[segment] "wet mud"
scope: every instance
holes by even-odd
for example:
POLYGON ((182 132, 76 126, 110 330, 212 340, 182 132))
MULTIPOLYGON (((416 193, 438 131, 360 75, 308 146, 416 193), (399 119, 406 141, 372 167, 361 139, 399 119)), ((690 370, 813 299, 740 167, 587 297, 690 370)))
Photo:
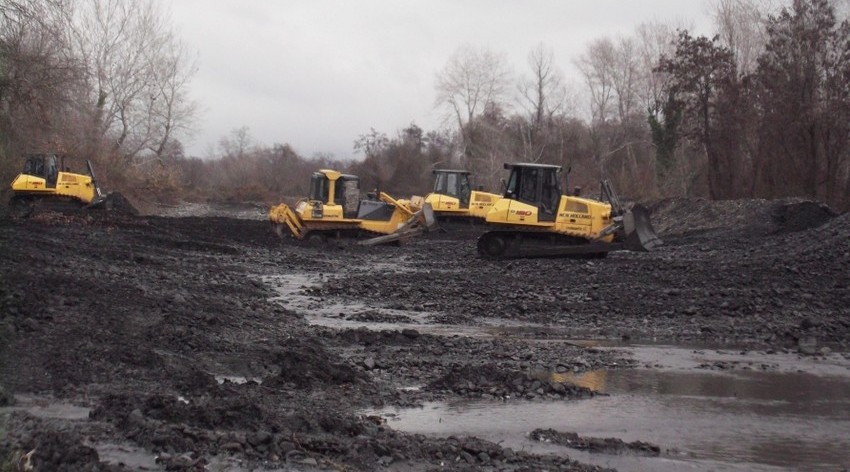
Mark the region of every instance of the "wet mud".
POLYGON ((371 408, 420 406, 428 402, 464 399, 582 402, 599 394, 595 389, 546 380, 548 375, 636 368, 640 362, 620 351, 560 341, 576 338, 710 343, 817 358, 847 351, 850 338, 850 219, 811 202, 715 202, 672 200, 653 204, 653 222, 667 244, 652 253, 615 253, 603 260, 546 260, 484 261, 474 254, 478 227, 454 226, 399 247, 358 248, 347 244, 315 249, 277 238, 265 221, 217 216, 54 215, 24 220, 0 219, 0 466, 29 464, 36 470, 247 470, 601 470, 599 466, 578 463, 565 454, 535 454, 466 435, 442 437, 396 431, 383 417, 361 413, 371 408), (38 416, 15 406, 34 401, 89 409, 87 419, 38 416), (288 275, 312 281, 281 292, 273 280, 288 275), (344 325, 310 323, 310 316, 347 321, 344 325), (480 328, 485 335, 465 335, 480 328))

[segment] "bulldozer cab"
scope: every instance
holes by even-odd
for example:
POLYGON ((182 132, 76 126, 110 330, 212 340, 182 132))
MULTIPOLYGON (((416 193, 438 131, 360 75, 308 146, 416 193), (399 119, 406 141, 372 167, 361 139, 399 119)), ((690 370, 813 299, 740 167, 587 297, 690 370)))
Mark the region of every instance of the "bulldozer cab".
POLYGON ((53 154, 33 154, 26 157, 22 173, 28 175, 44 178, 46 181, 46 187, 51 188, 55 188, 60 167, 59 157, 53 154))
POLYGON ((345 218, 356 218, 358 211, 358 206, 360 202, 360 188, 359 177, 330 170, 321 170, 311 175, 311 181, 309 199, 313 201, 317 201, 329 205, 339 205, 343 207, 343 213, 345 218))
POLYGON ((562 171, 560 166, 543 164, 523 164, 505 164, 505 168, 511 171, 509 178, 505 186, 504 198, 516 200, 538 207, 538 221, 555 221, 561 194, 559 173, 562 171))
POLYGON ((460 208, 468 208, 470 203, 471 187, 469 180, 470 172, 461 170, 436 169, 433 172, 435 176, 435 181, 433 193, 454 197, 458 199, 460 204, 460 208))

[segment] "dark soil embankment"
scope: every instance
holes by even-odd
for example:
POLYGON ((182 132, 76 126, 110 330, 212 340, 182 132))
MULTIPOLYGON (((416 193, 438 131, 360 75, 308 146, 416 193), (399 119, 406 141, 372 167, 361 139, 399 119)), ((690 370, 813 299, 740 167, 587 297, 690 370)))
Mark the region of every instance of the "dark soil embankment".
MULTIPOLYGON (((384 467, 397 470, 595 470, 562 458, 533 456, 472 438, 437 439, 397 433, 377 420, 357 416, 359 409, 383 405, 417 405, 425 401, 458 398, 525 398, 531 401, 578 401, 589 392, 546 381, 546 373, 629 367, 630 363, 607 352, 559 343, 539 343, 509 336, 479 338, 433 336, 414 330, 332 330, 308 325, 285 298, 279 302, 263 277, 284 274, 323 274, 325 283, 305 294, 317 303, 366 303, 374 314, 387 307, 407 310, 403 320, 446 325, 479 325, 485 322, 550 325, 561 336, 625 337, 730 342, 795 349, 802 338, 846 350, 850 332, 850 216, 836 216, 810 202, 755 202, 721 203, 682 200, 658 202, 653 220, 667 244, 652 253, 614 253, 604 260, 548 260, 484 261, 475 256, 476 227, 434 234, 401 247, 313 249, 277 239, 265 221, 210 217, 162 218, 110 213, 104 216, 52 215, 26 220, 0 220, 0 403, 11 403, 18 393, 18 412, 0 415, 0 464, 35 450, 30 459, 50 471, 58 457, 89 470, 133 470, 98 457, 97 444, 127 444, 159 457, 162 470, 196 470, 213 461, 320 470, 371 470, 384 467), (25 411, 31 405, 56 399, 91 408, 91 420, 36 419, 25 411)), ((341 316, 370 318, 353 312, 341 316)))

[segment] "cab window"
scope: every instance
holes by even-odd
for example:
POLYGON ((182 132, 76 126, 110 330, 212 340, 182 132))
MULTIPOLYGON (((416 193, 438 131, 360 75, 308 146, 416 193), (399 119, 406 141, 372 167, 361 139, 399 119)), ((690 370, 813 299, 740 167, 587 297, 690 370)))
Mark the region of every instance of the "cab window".
POLYGON ((320 201, 326 203, 328 198, 329 192, 328 180, 324 174, 318 173, 312 176, 311 181, 310 199, 320 201))
POLYGON ((538 169, 525 169, 521 174, 521 179, 519 191, 519 200, 531 203, 537 203, 538 197, 538 169))

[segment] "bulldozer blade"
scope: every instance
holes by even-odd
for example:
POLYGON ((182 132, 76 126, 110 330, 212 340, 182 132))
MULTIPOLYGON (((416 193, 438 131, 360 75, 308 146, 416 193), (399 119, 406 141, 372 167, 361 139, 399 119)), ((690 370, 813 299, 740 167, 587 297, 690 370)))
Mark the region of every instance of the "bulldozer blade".
POLYGON ((649 212, 646 208, 640 205, 635 205, 632 209, 623 215, 623 224, 625 236, 624 241, 624 245, 626 249, 634 251, 649 251, 663 244, 662 240, 658 237, 653 228, 650 221, 649 212))
POLYGON ((358 241, 356 244, 360 246, 374 246, 383 244, 387 244, 395 242, 403 242, 411 237, 421 233, 424 230, 420 227, 416 227, 400 232, 396 232, 389 234, 372 238, 366 240, 358 241))
POLYGON ((396 242, 401 242, 405 241, 411 237, 419 234, 437 229, 437 221, 430 204, 426 202, 423 207, 415 213, 400 227, 395 232, 385 235, 376 237, 358 242, 357 244, 363 246, 372 246, 396 242))
POLYGON ((423 221, 423 225, 427 230, 431 230, 436 228, 437 224, 437 220, 433 211, 432 207, 430 203, 425 203, 420 211, 422 215, 423 221))
POLYGON ((109 196, 103 195, 98 195, 90 202, 83 207, 86 209, 99 209, 104 208, 108 209, 107 200, 109 196))

